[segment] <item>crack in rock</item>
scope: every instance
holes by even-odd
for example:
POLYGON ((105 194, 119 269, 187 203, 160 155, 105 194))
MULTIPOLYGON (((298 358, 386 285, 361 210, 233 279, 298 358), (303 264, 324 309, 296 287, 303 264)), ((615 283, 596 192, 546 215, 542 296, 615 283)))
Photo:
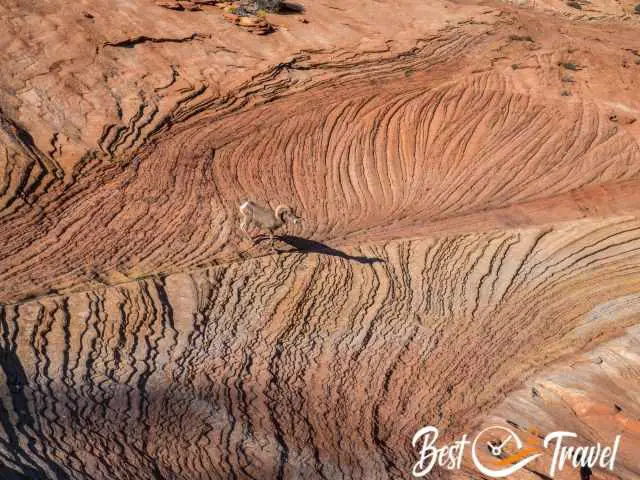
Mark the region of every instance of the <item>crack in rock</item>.
POLYGON ((102 45, 105 47, 109 46, 113 47, 132 48, 139 44, 148 43, 182 43, 200 39, 210 38, 210 36, 196 32, 187 37, 177 38, 165 38, 161 37, 159 38, 142 35, 116 42, 106 42, 102 45))

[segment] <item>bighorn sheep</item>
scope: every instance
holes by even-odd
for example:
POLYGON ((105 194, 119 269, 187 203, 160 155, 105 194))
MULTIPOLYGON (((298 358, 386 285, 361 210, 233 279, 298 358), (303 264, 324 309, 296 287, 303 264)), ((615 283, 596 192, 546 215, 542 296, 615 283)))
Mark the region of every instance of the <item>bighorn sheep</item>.
POLYGON ((293 214, 291 208, 285 205, 279 205, 273 210, 270 208, 259 205, 252 201, 248 200, 241 204, 239 208, 241 217, 240 228, 252 243, 256 243, 248 232, 248 228, 253 224, 264 231, 268 232, 271 245, 273 248, 274 232, 284 225, 289 219, 294 224, 298 224, 302 219, 293 214))

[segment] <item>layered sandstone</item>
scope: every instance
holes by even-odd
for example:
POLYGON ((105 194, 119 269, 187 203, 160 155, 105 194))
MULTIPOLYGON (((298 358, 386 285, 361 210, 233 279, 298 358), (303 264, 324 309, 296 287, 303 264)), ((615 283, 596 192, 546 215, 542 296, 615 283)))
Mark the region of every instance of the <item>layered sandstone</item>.
MULTIPOLYGON (((595 471, 596 479, 638 477, 638 339, 640 275, 640 93, 640 17, 632 14, 633 3, 591 2, 582 11, 553 1, 523 4, 435 2, 316 2, 305 5, 305 24, 294 15, 268 15, 276 31, 260 38, 226 21, 220 8, 202 2, 197 9, 173 10, 142 0, 103 2, 2 2, 0 115, 0 474, 9 478, 408 478, 416 456, 410 437, 422 425, 437 425, 449 439, 493 423, 545 430, 572 429, 588 442, 625 435, 616 472, 595 471), (263 203, 290 203, 305 221, 278 240, 279 253, 241 239, 236 206, 247 197, 263 203)), ((466 463, 464 472, 434 471, 433 477, 483 478, 466 463)), ((545 460, 518 474, 521 479, 545 474, 545 460)))

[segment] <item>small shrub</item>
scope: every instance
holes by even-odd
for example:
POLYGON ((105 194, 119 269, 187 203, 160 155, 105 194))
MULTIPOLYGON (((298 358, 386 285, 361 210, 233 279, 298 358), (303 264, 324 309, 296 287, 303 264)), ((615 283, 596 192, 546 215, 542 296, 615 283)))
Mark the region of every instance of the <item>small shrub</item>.
POLYGON ((256 16, 260 18, 265 18, 268 12, 265 10, 261 10, 263 9, 256 11, 256 16))
POLYGON ((519 64, 512 64, 511 67, 513 70, 517 70, 519 68, 519 64))
POLYGON ((640 15, 640 3, 636 5, 635 5, 634 9, 634 13, 640 15))
POLYGON ((241 5, 237 6, 235 5, 231 5, 233 6, 228 7, 226 11, 240 17, 248 17, 253 15, 253 12, 245 7, 241 5))
POLYGON ((528 42, 535 43, 535 40, 530 36, 509 35, 509 40, 514 41, 524 41, 528 42))
POLYGON ((579 69, 578 65, 572 62, 566 62, 559 64, 564 68, 568 70, 577 71, 579 70, 579 69))
POLYGON ((574 0, 569 0, 567 3, 567 5, 573 8, 581 10, 583 9, 582 5, 578 2, 574 0))
POLYGON ((562 77, 562 82, 567 83, 575 83, 575 80, 570 75, 566 75, 562 77))
POLYGON ((561 92, 561 96, 571 96, 571 93, 569 91, 565 90, 564 90, 562 91, 561 92))

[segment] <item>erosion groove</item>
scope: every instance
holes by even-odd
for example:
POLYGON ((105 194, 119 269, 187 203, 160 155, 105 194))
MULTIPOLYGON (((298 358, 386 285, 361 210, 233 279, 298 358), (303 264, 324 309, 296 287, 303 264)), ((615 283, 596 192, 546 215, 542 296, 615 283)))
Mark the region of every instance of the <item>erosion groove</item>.
POLYGON ((112 42, 106 42, 103 46, 131 48, 138 44, 149 42, 156 43, 170 42, 179 43, 186 42, 205 37, 205 36, 199 33, 194 33, 186 37, 178 38, 157 38, 145 36, 144 35, 120 41, 112 42))
MULTIPOLYGON (((225 21, 219 9, 205 2, 177 11, 140 0, 33 4, 0 0, 3 71, 0 75, 0 477, 43 479, 218 479, 371 479, 408 478, 418 455, 410 440, 420 426, 437 425, 445 442, 494 424, 509 425, 520 433, 574 430, 582 442, 609 441, 620 432, 625 436, 615 472, 596 471, 598 478, 638 478, 638 441, 640 286, 640 99, 638 95, 637 18, 624 15, 630 6, 594 1, 581 15, 551 1, 523 5, 403 1, 365 9, 356 1, 305 5, 304 23, 294 14, 268 17, 277 31, 260 39, 225 21), (248 199, 266 205, 290 204, 304 222, 284 227, 271 249, 264 241, 252 244, 240 235, 238 205, 248 199)), ((467 457, 459 472, 435 468, 430 478, 483 478, 467 457)), ((547 478, 550 452, 512 478, 547 478)))

